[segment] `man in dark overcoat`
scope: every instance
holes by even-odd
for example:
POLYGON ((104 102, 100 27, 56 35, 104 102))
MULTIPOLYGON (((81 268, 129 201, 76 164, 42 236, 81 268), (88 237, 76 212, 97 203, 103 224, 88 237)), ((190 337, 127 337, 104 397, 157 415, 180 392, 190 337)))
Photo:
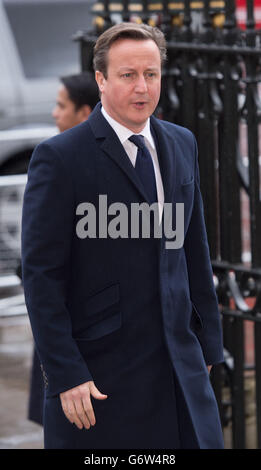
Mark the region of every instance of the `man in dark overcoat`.
POLYGON ((97 40, 94 51, 94 66, 101 99, 87 121, 44 142, 37 147, 31 159, 24 199, 22 227, 22 259, 25 296, 45 383, 44 430, 46 448, 97 449, 134 449, 223 448, 223 442, 218 410, 209 376, 210 366, 223 360, 221 326, 209 255, 199 183, 196 140, 190 131, 174 124, 156 119, 153 114, 160 97, 161 67, 165 58, 166 46, 164 36, 157 28, 129 23, 121 23, 105 31, 97 40))

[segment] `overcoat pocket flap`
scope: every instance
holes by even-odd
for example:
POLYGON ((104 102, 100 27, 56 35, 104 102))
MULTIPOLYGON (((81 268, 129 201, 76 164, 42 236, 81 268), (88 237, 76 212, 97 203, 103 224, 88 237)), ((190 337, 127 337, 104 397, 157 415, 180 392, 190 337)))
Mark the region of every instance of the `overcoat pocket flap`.
POLYGON ((119 302, 119 284, 113 284, 96 293, 87 299, 84 305, 85 310, 88 318, 91 318, 106 309, 119 302))
POLYGON ((113 284, 88 297, 83 304, 83 310, 79 324, 74 330, 74 339, 95 339, 103 336, 113 331, 121 326, 120 296, 119 293, 119 284, 113 284))
POLYGON ((194 178, 192 175, 192 177, 181 183, 181 187, 188 187, 194 183, 194 178))

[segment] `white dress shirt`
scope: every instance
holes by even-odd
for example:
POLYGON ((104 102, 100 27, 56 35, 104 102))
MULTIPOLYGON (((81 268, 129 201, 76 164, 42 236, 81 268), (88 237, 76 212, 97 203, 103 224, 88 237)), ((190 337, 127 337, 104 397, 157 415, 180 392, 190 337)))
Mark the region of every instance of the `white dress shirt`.
MULTIPOLYGON (((150 130, 150 121, 149 117, 142 131, 137 133, 145 137, 145 144, 148 148, 152 158, 154 169, 156 182, 157 196, 158 200, 159 216, 161 222, 164 202, 164 191, 156 148, 153 137, 150 130)), ((134 134, 131 130, 122 125, 111 117, 105 110, 102 105, 101 111, 103 115, 108 122, 111 126, 117 135, 127 154, 130 160, 134 167, 136 162, 137 152, 138 150, 135 144, 128 140, 130 136, 134 134)))

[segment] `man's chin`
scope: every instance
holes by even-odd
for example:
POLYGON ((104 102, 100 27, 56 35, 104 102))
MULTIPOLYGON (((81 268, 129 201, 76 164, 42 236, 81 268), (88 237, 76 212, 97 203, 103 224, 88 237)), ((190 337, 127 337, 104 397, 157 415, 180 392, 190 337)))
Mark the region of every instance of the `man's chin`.
POLYGON ((142 111, 137 111, 139 112, 132 113, 129 117, 128 122, 129 124, 125 126, 131 129, 133 127, 139 127, 143 128, 145 125, 147 121, 150 116, 151 115, 146 112, 142 111))

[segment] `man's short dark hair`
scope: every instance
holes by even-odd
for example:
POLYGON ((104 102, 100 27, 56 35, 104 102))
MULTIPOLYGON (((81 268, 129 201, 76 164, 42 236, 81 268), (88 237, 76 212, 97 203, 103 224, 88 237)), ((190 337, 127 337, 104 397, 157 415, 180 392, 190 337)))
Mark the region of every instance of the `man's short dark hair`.
POLYGON ((84 105, 89 105, 92 110, 100 99, 98 87, 94 77, 92 73, 88 72, 84 72, 79 74, 64 76, 60 78, 63 85, 64 85, 68 92, 69 97, 74 104, 76 110, 80 109, 84 105))
POLYGON ((161 65, 165 62, 167 54, 166 43, 165 37, 161 30, 156 27, 153 27, 146 24, 140 24, 128 22, 122 22, 111 27, 104 31, 98 38, 94 47, 94 55, 93 62, 94 70, 102 72, 103 76, 107 79, 107 67, 108 53, 110 48, 113 43, 120 39, 147 40, 153 40, 159 49, 161 60, 161 65))

